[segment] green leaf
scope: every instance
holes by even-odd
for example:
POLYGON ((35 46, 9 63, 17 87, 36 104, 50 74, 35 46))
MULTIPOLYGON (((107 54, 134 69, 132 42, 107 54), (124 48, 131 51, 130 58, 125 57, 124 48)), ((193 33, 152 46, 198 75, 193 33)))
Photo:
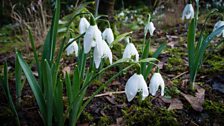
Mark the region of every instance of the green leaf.
POLYGON ((43 69, 43 73, 44 85, 46 85, 46 97, 47 105, 46 103, 47 111, 47 125, 50 126, 52 125, 53 109, 53 91, 52 78, 52 74, 51 70, 50 65, 49 65, 47 60, 45 60, 43 69))
POLYGON ((195 19, 193 18, 189 26, 188 31, 187 39, 188 55, 189 64, 190 72, 190 80, 192 83, 194 79, 194 75, 193 71, 196 69, 194 65, 195 59, 195 44, 194 46, 195 40, 195 35, 196 29, 195 24, 196 26, 195 21, 195 19))
POLYGON ((42 115, 43 120, 46 121, 45 119, 47 118, 46 110, 46 106, 44 98, 38 83, 37 82, 28 65, 23 59, 21 55, 17 52, 16 55, 20 64, 21 68, 22 68, 25 75, 28 81, 32 91, 33 92, 38 105, 40 109, 40 111, 42 115))
POLYGON ((50 30, 48 33, 47 37, 45 41, 44 46, 43 58, 42 58, 43 60, 46 59, 51 62, 50 63, 50 64, 52 63, 54 56, 56 41, 56 37, 58 29, 58 25, 60 14, 60 0, 56 0, 55 5, 54 15, 53 18, 50 30))
POLYGON ((17 104, 19 105, 21 101, 21 97, 22 91, 24 85, 25 84, 21 82, 22 70, 19 63, 17 56, 16 58, 15 68, 15 72, 16 86, 16 92, 17 104))
POLYGON ((63 85, 61 80, 59 79, 58 78, 56 88, 54 92, 54 109, 55 107, 54 112, 55 114, 54 115, 56 123, 54 124, 57 124, 59 126, 63 126, 64 124, 64 114, 63 116, 64 109, 63 98, 62 100, 63 96, 63 85))
POLYGON ((38 53, 36 49, 34 39, 32 34, 30 28, 28 28, 29 37, 29 41, 30 40, 34 55, 35 60, 37 67, 37 68, 39 79, 38 83, 39 81, 41 88, 42 90, 42 77, 41 66, 39 62, 38 55, 38 53))
POLYGON ((6 61, 4 64, 4 75, 3 73, 4 77, 3 75, 3 80, 1 79, 2 86, 6 96, 7 96, 7 99, 9 103, 11 109, 15 117, 16 121, 16 125, 19 126, 20 126, 20 123, 18 115, 14 104, 13 101, 9 88, 8 79, 8 67, 6 61))
MULTIPOLYGON (((153 53, 152 58, 156 58, 156 60, 161 53, 166 47, 166 44, 164 43, 165 44, 161 44, 159 48, 153 53)), ((146 71, 144 75, 143 74, 145 81, 146 79, 150 73, 154 65, 153 63, 149 63, 147 69, 146 67, 146 71)))
POLYGON ((72 83, 72 87, 73 91, 72 89, 73 93, 73 95, 75 98, 78 94, 80 89, 81 82, 80 84, 80 76, 78 68, 76 67, 74 71, 73 79, 72 83))
POLYGON ((69 74, 66 72, 65 82, 66 86, 66 93, 68 97, 69 105, 70 106, 73 100, 73 98, 72 91, 73 93, 71 86, 71 82, 69 74))
MULTIPOLYGON (((224 26, 222 26, 210 34, 204 39, 200 48, 196 54, 197 54, 195 60, 196 58, 195 65, 195 71, 193 72, 197 72, 197 70, 200 66, 202 63, 203 57, 206 50, 206 49, 211 41, 212 40, 219 34, 224 30, 224 26)), ((195 75, 196 77, 196 74, 195 75)))
MULTIPOLYGON (((143 51, 143 53, 141 59, 143 59, 148 58, 149 54, 150 43, 149 39, 146 43, 146 45, 143 51)), ((146 62, 142 62, 144 63, 141 63, 141 74, 144 75, 145 74, 146 64, 147 66, 146 62)))

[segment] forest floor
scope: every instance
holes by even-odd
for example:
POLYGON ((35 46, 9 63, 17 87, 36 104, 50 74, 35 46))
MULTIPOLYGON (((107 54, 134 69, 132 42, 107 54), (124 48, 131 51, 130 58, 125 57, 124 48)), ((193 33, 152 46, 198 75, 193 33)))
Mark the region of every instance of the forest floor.
MULTIPOLYGON (((154 125, 179 125, 196 126, 200 125, 211 126, 220 126, 224 124, 224 73, 224 46, 222 45, 214 50, 214 45, 221 39, 219 38, 214 40, 206 53, 206 59, 198 73, 196 80, 196 91, 189 90, 189 76, 186 39, 187 33, 187 22, 178 23, 167 26, 162 26, 157 22, 156 24, 155 22, 156 30, 153 37, 151 37, 151 53, 162 43, 166 43, 167 47, 159 56, 160 64, 159 62, 160 71, 165 81, 166 88, 165 91, 165 96, 161 97, 159 92, 155 97, 151 96, 147 97, 143 102, 138 95, 133 101, 128 102, 124 93, 124 88, 127 81, 134 71, 128 71, 114 81, 98 95, 93 100, 84 111, 79 120, 78 125, 82 126, 95 125, 111 125, 115 126, 124 125, 134 125, 139 126, 154 125)), ((9 82, 11 91, 14 97, 15 93, 15 79, 13 79, 15 62, 15 48, 16 48, 24 52, 24 58, 30 62, 28 63, 33 63, 32 55, 29 48, 25 47, 25 44, 19 42, 15 43, 10 42, 8 43, 0 43, 0 65, 2 70, 3 62, 7 60, 9 67, 10 78, 9 82)), ((22 126, 23 125, 30 125, 34 126, 43 125, 39 114, 37 105, 30 89, 29 85, 26 82, 23 90, 21 107, 18 111, 22 126)), ((134 31, 132 35, 134 44, 139 48, 141 48, 143 37, 144 26, 136 24, 140 22, 134 17, 135 22, 124 25, 121 23, 117 25, 119 33, 134 31)), ((3 124, 14 125, 12 119, 10 110, 7 106, 6 98, 4 96, 2 89, 0 89, 0 123, 3 124)), ((114 68, 102 76, 101 80, 96 80, 88 90, 88 94, 96 90, 102 83, 119 70, 119 68, 114 68)), ((74 57, 65 57, 62 62, 63 64, 61 69, 68 66, 72 66, 74 61, 74 57)), ((115 49, 124 47, 113 47, 112 52, 116 50, 119 56, 123 52, 115 49)), ((212 25, 208 25, 208 30, 212 31, 212 25)))

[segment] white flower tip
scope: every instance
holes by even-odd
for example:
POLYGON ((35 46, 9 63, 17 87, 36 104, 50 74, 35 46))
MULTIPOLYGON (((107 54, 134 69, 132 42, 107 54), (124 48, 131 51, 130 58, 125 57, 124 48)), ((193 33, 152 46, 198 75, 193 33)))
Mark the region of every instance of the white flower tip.
POLYGON ((161 94, 163 97, 164 93, 164 90, 165 86, 164 81, 160 73, 154 73, 150 81, 149 87, 150 93, 154 96, 155 96, 157 91, 159 88, 160 86, 161 90, 161 94))
POLYGON ((148 90, 147 85, 142 75, 135 74, 131 76, 128 80, 125 86, 125 93, 129 102, 136 96, 137 92, 141 91, 142 95, 142 100, 144 100, 149 94, 148 90))

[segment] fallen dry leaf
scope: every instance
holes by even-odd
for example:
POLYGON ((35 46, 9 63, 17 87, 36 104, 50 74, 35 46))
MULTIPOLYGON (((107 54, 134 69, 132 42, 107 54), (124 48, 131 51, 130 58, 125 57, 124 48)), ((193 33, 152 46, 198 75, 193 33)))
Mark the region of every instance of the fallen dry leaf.
POLYGON ((182 92, 181 93, 182 97, 183 95, 184 97, 191 105, 194 110, 201 112, 203 109, 202 104, 204 103, 204 99, 205 91, 204 89, 198 86, 195 86, 195 87, 197 90, 196 95, 194 96, 187 94, 186 94, 182 92))
POLYGON ((183 105, 181 101, 180 100, 176 98, 170 99, 162 97, 161 100, 162 98, 163 102, 168 103, 170 104, 168 110, 182 109, 183 109, 183 105))
POLYGON ((72 69, 68 66, 64 67, 62 71, 64 76, 66 75, 66 73, 70 74, 71 70, 72 69))

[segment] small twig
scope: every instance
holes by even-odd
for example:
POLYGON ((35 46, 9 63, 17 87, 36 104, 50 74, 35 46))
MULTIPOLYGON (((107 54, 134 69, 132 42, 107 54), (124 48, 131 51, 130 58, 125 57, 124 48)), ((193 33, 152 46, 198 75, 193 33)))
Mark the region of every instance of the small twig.
MULTIPOLYGON (((97 97, 107 96, 111 96, 115 94, 122 94, 126 92, 124 91, 118 91, 114 92, 107 92, 93 96, 96 98, 97 97)), ((90 98, 91 97, 85 97, 84 100, 86 100, 90 98)))
POLYGON ((184 72, 172 78, 171 81, 180 77, 189 72, 187 71, 184 72))

